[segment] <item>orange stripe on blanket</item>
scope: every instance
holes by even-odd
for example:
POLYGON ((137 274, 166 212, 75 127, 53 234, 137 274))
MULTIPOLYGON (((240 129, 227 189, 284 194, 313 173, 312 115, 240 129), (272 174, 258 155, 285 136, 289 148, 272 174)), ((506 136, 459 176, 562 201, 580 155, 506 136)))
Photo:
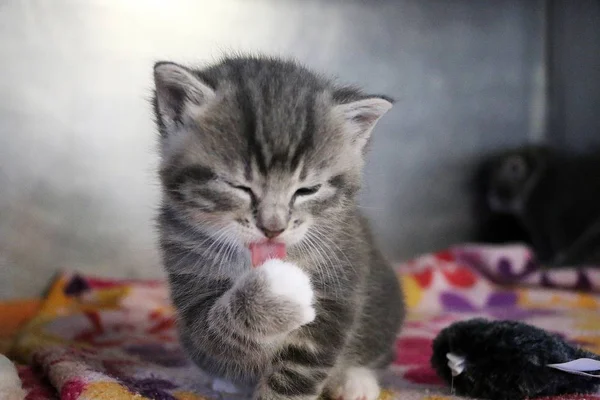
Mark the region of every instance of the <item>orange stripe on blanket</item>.
POLYGON ((35 316, 41 304, 41 300, 37 299, 25 299, 23 300, 0 302, 0 321, 3 321, 0 325, 0 354, 5 354, 9 352, 14 338, 19 331, 29 320, 35 316))

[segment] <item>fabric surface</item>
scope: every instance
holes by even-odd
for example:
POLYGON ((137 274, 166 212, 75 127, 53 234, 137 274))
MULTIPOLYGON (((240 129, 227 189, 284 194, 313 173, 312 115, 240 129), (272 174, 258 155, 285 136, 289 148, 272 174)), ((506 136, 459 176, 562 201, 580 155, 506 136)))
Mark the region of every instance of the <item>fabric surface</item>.
POLYGON ((0 354, 7 352, 13 341, 15 336, 23 325, 36 315, 41 303, 40 299, 22 299, 24 300, 19 300, 0 302, 0 354))
MULTIPOLYGON (((162 282, 110 280, 65 273, 56 281, 35 317, 22 329, 14 343, 10 355, 19 363, 18 372, 28 400, 62 399, 75 400, 93 399, 234 400, 243 396, 213 392, 211 380, 188 361, 178 344, 173 311, 169 303, 167 286, 162 282)), ((455 321, 479 317, 520 320, 561 334, 567 339, 600 354, 600 270, 588 269, 541 270, 534 262, 528 249, 520 246, 462 246, 446 251, 420 257, 398 266, 398 277, 403 283, 410 313, 396 344, 397 356, 392 366, 382 376, 383 391, 379 399, 426 400, 443 400, 456 399, 437 377, 429 365, 432 340, 440 330, 455 321)), ((600 400, 600 395, 563 396, 552 399, 600 400)))

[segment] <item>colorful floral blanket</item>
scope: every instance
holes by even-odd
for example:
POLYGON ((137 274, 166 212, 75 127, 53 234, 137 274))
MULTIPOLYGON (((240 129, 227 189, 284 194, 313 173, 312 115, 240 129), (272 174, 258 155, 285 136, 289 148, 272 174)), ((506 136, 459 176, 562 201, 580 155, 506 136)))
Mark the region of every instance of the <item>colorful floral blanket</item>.
MULTIPOLYGON (((102 399, 210 400, 214 399, 233 400, 240 397, 214 392, 211 380, 189 362, 178 344, 172 308, 169 303, 167 286, 162 282, 111 280, 66 273, 58 278, 34 317, 20 330, 10 349, 10 355, 17 365, 20 382, 0 381, 0 399, 11 398, 10 386, 22 385, 27 400, 65 399, 69 400, 102 399)), ((462 246, 446 251, 420 257, 398 266, 398 279, 403 282, 410 311, 405 326, 397 341, 397 358, 390 368, 382 377, 383 391, 380 399, 425 400, 446 400, 455 398, 436 376, 429 365, 432 341, 439 330, 455 321, 477 317, 521 320, 564 335, 567 339, 600 353, 600 269, 543 270, 534 262, 528 249, 520 246, 462 246)), ((564 396, 555 399, 573 399, 600 400, 600 395, 564 396)), ((13 398, 22 398, 21 394, 12 393, 13 398)))

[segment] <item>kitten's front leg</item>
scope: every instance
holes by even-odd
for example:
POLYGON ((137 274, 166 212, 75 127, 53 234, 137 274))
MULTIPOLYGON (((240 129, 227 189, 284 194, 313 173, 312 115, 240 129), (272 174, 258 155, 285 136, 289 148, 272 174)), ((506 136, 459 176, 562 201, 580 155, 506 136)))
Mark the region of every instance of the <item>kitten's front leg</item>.
POLYGON ((261 266, 246 273, 224 296, 219 299, 211 311, 209 318, 216 322, 226 320, 235 325, 239 332, 267 343, 281 339, 285 334, 313 321, 315 317, 315 311, 313 306, 314 298, 309 276, 294 264, 279 260, 270 260, 261 266))
POLYGON ((275 370, 263 379, 254 393, 253 400, 315 400, 319 398, 328 375, 329 368, 315 368, 306 366, 294 365, 286 365, 280 364, 275 366, 275 370))
POLYGON ((316 305, 317 309, 317 316, 313 323, 305 326, 289 335, 273 358, 270 372, 261 379, 254 396, 255 400, 282 400, 286 399, 303 400, 313 400, 319 398, 323 391, 324 387, 336 365, 344 348, 355 315, 352 302, 347 299, 319 299, 316 305))
POLYGON ((194 275, 170 275, 174 303, 178 308, 182 343, 196 364, 212 375, 237 383, 250 384, 256 383, 265 374, 274 353, 288 333, 314 320, 313 292, 309 276, 295 265, 277 260, 272 260, 257 268, 250 269, 235 281, 204 278, 200 279, 194 275))

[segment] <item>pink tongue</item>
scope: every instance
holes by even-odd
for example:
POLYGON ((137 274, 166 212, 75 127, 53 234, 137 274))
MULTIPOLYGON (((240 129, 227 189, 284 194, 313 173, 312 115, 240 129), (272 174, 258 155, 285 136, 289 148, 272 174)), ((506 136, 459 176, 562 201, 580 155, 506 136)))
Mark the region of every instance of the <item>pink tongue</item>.
POLYGON ((286 249, 285 244, 281 243, 276 243, 265 242, 261 243, 251 243, 249 247, 251 254, 252 265, 256 267, 261 265, 270 259, 284 259, 286 256, 286 249))

